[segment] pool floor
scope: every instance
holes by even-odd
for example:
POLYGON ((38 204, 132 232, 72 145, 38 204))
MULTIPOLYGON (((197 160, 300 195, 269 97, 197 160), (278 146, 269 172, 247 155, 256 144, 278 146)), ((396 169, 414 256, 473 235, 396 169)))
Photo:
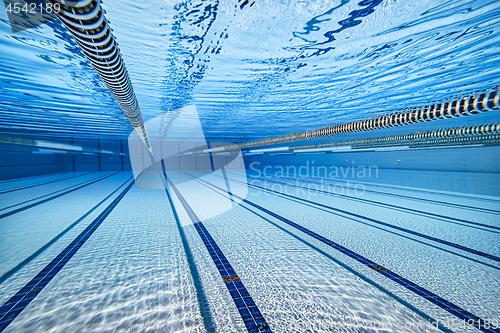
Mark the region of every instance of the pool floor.
POLYGON ((363 193, 337 191, 345 181, 310 178, 276 178, 233 170, 205 174, 198 171, 174 171, 168 170, 168 190, 148 190, 135 185, 131 172, 71 172, 0 182, 0 331, 9 332, 390 332, 434 332, 437 320, 441 330, 459 332, 489 331, 482 326, 445 327, 452 324, 463 324, 465 318, 475 318, 483 323, 500 319, 500 198, 463 193, 374 183, 362 183, 363 193))

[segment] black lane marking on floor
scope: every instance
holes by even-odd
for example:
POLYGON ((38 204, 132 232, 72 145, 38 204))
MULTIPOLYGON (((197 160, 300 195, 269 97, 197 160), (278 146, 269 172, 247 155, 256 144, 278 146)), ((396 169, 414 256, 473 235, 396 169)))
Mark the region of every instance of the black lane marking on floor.
POLYGON ((0 333, 18 316, 55 276, 85 243, 89 238, 109 215, 135 183, 133 180, 111 203, 89 226, 83 231, 55 258, 27 284, 5 303, 0 309, 0 333))
MULTIPOLYGON (((203 286, 202 281, 191 250, 190 246, 179 218, 168 187, 164 180, 165 191, 174 216, 186 257, 188 265, 193 281, 194 286, 196 291, 197 299, 206 332, 211 333, 216 333, 216 326, 210 311, 210 306, 203 286)), ((162 179, 167 179, 164 161, 162 160, 163 175, 162 179)))
MULTIPOLYGON (((389 196, 411 200, 416 201, 428 202, 429 203, 448 206, 456 208, 476 211, 480 211, 488 213, 496 214, 496 215, 500 214, 500 210, 497 210, 485 208, 475 207, 459 204, 429 199, 407 196, 408 195, 397 194, 379 191, 373 190, 365 189, 365 192, 368 192, 378 194, 385 196, 389 196)), ((361 183, 367 185, 376 187, 377 186, 382 186, 384 185, 379 185, 367 183, 361 183)), ((443 193, 435 193, 431 192, 431 194, 436 195, 440 195, 443 193)), ((256 179, 262 179, 259 177, 250 176, 256 179)), ((401 190, 411 191, 411 189, 398 189, 401 190)), ((298 178, 285 178, 288 179, 294 180, 298 178)), ((344 180, 335 179, 334 181, 342 181, 344 180)), ((253 172, 248 172, 248 174, 256 174, 253 172)), ((480 198, 473 198, 479 200, 485 200, 480 198)), ((470 197, 467 198, 470 199, 470 197)))
MULTIPOLYGON (((484 328, 485 321, 477 316, 416 284, 394 272, 391 271, 363 256, 352 251, 347 248, 328 239, 308 229, 246 199, 234 194, 232 195, 245 203, 263 212, 308 235, 355 260, 379 273, 432 303, 436 305, 442 309, 463 320, 474 322, 473 326, 484 332, 491 333, 500 333, 500 329, 484 328)), ((228 192, 223 189, 202 179, 191 176, 194 179, 205 183, 223 192, 228 192)))
POLYGON ((229 193, 231 202, 233 206, 236 205, 232 196, 231 190, 227 175, 225 169, 225 167, 222 167, 221 169, 226 186, 227 192, 229 193))
POLYGON ((25 204, 39 200, 62 192, 76 187, 87 183, 100 177, 99 175, 98 177, 90 179, 91 180, 85 180, 74 185, 68 186, 62 189, 51 192, 22 202, 16 203, 6 207, 0 208, 0 212, 6 210, 10 209, 14 207, 21 206, 25 204))
POLYGON ((0 181, 0 184, 8 183, 11 182, 27 180, 44 177, 57 175, 67 173, 65 172, 58 172, 56 173, 52 173, 40 175, 28 177, 19 178, 11 179, 0 181))
MULTIPOLYGON (((500 267, 496 266, 456 252, 450 250, 443 247, 438 246, 431 243, 422 241, 418 239, 393 231, 365 222, 359 220, 352 217, 350 217, 319 207, 315 204, 310 204, 302 202, 293 197, 284 197, 284 199, 299 203, 300 204, 331 214, 353 221, 357 223, 363 224, 382 231, 407 239, 411 241, 419 243, 451 254, 477 263, 491 268, 496 270, 500 270, 500 267)), ((231 179, 235 181, 237 180, 231 179)))
POLYGON ((132 177, 128 179, 121 185, 105 198, 97 204, 81 217, 76 221, 69 226, 55 237, 31 255, 13 268, 0 277, 0 285, 13 275, 28 264, 58 240, 83 220, 94 211, 103 203, 107 200, 113 195, 128 182, 129 182, 132 177))
MULTIPOLYGON (((379 284, 340 261, 334 257, 313 244, 293 233, 291 231, 276 223, 248 207, 244 205, 240 205, 238 206, 246 210, 271 224, 277 228, 301 242, 310 247, 350 272, 364 281, 372 285, 376 288, 393 298, 409 309, 415 312, 425 319, 432 323, 437 321, 436 320, 393 293, 379 284)), ((440 322, 439 321, 437 328, 446 333, 454 333, 440 322)), ((199 183, 216 193, 224 197, 227 196, 204 184, 199 183)))
POLYGON ((209 151, 209 155, 212 171, 213 172, 215 172, 214 163, 213 164, 213 159, 212 155, 211 150, 210 142, 207 141, 207 147, 209 151))
MULTIPOLYGON (((352 196, 325 191, 318 189, 307 189, 310 191, 321 193, 332 196, 336 196, 345 198, 349 200, 364 202, 375 205, 384 206, 390 208, 419 214, 433 217, 441 219, 446 219, 451 221, 460 222, 456 224, 468 227, 472 227, 467 225, 463 225, 462 223, 470 224, 476 226, 499 230, 499 231, 490 231, 491 232, 500 233, 500 228, 500 227, 485 224, 461 219, 438 214, 400 206, 390 204, 368 199, 359 198, 352 196)), ((286 185, 298 188, 301 188, 301 186, 289 183, 281 182, 275 180, 265 179, 257 179, 260 181, 268 181, 274 183, 286 185)), ((317 182, 313 182, 309 181, 301 180, 302 182, 307 183, 314 184, 318 184, 317 182)), ((475 228, 484 231, 489 231, 479 228, 475 228)), ((234 175, 238 175, 233 173, 232 173, 234 175)), ((297 183, 298 185, 298 178, 297 183)))
POLYGON ((186 211, 197 231, 217 268, 244 322, 248 332, 253 333, 263 332, 272 333, 266 321, 242 282, 217 244, 208 231, 184 198, 171 181, 167 178, 168 182, 186 211))
MULTIPOLYGON (((348 182, 348 181, 354 184, 359 184, 396 190, 408 191, 415 192, 419 192, 425 194, 443 195, 445 196, 456 197, 462 199, 475 199, 488 202, 495 203, 500 203, 500 199, 488 198, 484 198, 476 197, 472 195, 453 193, 454 192, 439 191, 428 189, 417 188, 385 184, 356 181, 352 181, 348 179, 343 179, 325 178, 315 176, 311 177, 306 177, 312 179, 326 179, 331 181, 348 182)), ((257 174, 256 172, 252 171, 248 171, 247 173, 257 174)), ((289 179, 298 179, 295 177, 293 178, 286 178, 289 179)))
MULTIPOLYGON (((368 221, 377 224, 403 232, 426 239, 452 247, 480 256, 499 262, 500 262, 500 257, 495 256, 484 252, 473 249, 457 244, 453 243, 437 238, 404 228, 361 215, 343 210, 319 203, 305 199, 262 187, 256 185, 248 184, 248 186, 264 190, 269 192, 278 194, 282 196, 291 198, 295 200, 304 202, 343 214, 368 221)), ((233 179, 233 181, 243 183, 243 182, 233 179)))
POLYGON ((28 209, 39 205, 60 197, 90 185, 110 177, 115 175, 119 173, 120 172, 117 172, 100 178, 99 179, 93 180, 84 184, 63 192, 42 200, 36 202, 19 208, 0 215, 0 219, 7 217, 28 209))
POLYGON ((85 173, 87 174, 83 174, 65 178, 53 180, 51 181, 40 183, 31 185, 23 186, 17 188, 5 190, 0 192, 0 195, 25 189, 36 187, 53 183, 65 180, 79 177, 91 174, 92 173, 85 173))

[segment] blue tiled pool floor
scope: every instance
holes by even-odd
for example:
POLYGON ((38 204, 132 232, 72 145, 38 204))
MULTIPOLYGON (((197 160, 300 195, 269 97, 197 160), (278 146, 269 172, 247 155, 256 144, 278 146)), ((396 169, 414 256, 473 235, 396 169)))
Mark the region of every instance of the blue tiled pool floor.
MULTIPOLYGON (((269 329, 275 332, 346 332, 371 331, 367 325, 375 323, 385 324, 388 332, 430 332, 436 330, 427 324, 430 317, 444 322, 459 318, 446 310, 446 303, 435 304, 411 289, 385 276, 392 272, 481 319, 499 319, 499 265, 495 260, 390 227, 395 226, 451 242, 495 256, 499 255, 499 234, 495 229, 466 223, 451 223, 449 217, 498 227, 494 213, 475 211, 406 199, 393 199, 405 189, 369 185, 380 193, 368 193, 356 200, 326 194, 291 193, 282 196, 276 186, 273 191, 259 191, 263 178, 252 184, 244 202, 222 213, 214 214, 213 200, 229 200, 226 184, 220 171, 205 176, 194 171, 189 173, 169 172, 169 177, 183 184, 176 189, 170 188, 180 224, 176 220, 165 190, 147 190, 134 185, 124 193, 132 173, 61 174, 0 184, 0 191, 36 185, 1 195, 6 196, 19 191, 37 190, 30 200, 58 191, 62 193, 86 181, 108 177, 56 198, 5 217, 0 222, 2 274, 11 273, 0 285, 0 304, 4 305, 32 280, 74 241, 81 245, 44 287, 37 290, 30 303, 17 305, 21 310, 3 332, 119 332, 123 331, 178 332, 253 332, 232 295, 232 284, 242 283, 269 329), (221 255, 206 250, 212 241, 236 274, 222 277, 212 257, 221 255), (199 273, 200 285, 195 284, 179 231, 181 225, 199 273), (344 252, 330 246, 320 239, 325 239, 377 265, 371 268, 344 252), (197 288, 201 288, 208 302, 208 311, 201 311, 197 288), (99 218, 103 218, 88 238, 77 238, 99 218), (441 214, 441 218, 409 211, 416 208, 441 214), (202 234, 210 237, 201 237, 189 214, 202 222, 202 234), (382 225, 366 220, 362 215, 388 224, 382 225), (396 209, 373 201, 407 208, 396 209), (326 206, 342 210, 332 212, 326 206), (202 177, 193 181, 190 175, 202 177), (284 221, 294 222, 298 228, 284 221)), ((469 196, 466 204, 477 207, 488 207, 483 198, 469 196)), ((245 179, 241 174, 228 170, 227 175, 231 186, 245 179)), ((17 199, 11 198, 8 204, 26 207, 22 196, 17 199)), ((429 193, 426 198, 438 201, 446 197, 429 193)), ((468 330, 459 328, 452 331, 460 332, 468 330)))

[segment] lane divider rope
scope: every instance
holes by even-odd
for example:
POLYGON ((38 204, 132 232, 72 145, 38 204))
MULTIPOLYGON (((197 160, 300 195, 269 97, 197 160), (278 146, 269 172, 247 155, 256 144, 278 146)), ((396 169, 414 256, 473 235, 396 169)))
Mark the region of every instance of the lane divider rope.
MULTIPOLYGON (((285 136, 262 139, 257 141, 249 142, 210 149, 210 152, 217 152, 261 146, 271 145, 283 143, 327 137, 375 130, 431 121, 461 117, 500 109, 500 85, 492 89, 471 94, 471 95, 449 101, 442 101, 432 104, 418 107, 406 108, 383 115, 366 119, 333 125, 320 129, 293 133, 285 136)), ((468 129, 473 133, 479 133, 484 129, 468 129)))

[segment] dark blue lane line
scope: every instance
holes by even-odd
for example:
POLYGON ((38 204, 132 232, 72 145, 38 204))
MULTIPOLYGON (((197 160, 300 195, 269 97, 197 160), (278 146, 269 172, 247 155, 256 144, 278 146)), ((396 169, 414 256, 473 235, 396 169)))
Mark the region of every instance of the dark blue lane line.
POLYGON ((207 140, 207 147, 209 151, 209 155, 212 171, 213 172, 215 172, 214 163, 213 164, 213 159, 211 151, 210 143, 207 140))
POLYGON ((221 169, 226 186, 227 192, 229 193, 231 202, 233 206, 235 205, 234 198, 232 196, 231 190, 227 175, 225 169, 224 165, 221 169))
POLYGON ((119 173, 120 172, 116 172, 116 173, 111 174, 92 181, 88 182, 84 184, 63 192, 42 200, 36 202, 19 208, 0 215, 0 219, 7 217, 28 209, 39 205, 60 197, 64 195, 68 194, 85 187, 105 179, 115 175, 119 173))
MULTIPOLYGON (((486 321, 422 287, 378 264, 363 256, 352 251, 347 248, 328 239, 265 208, 235 194, 232 195, 245 203, 255 208, 314 238, 319 241, 342 253, 364 265, 365 265, 393 281, 420 296, 444 310, 459 318, 468 322, 470 321, 474 323, 473 326, 484 332, 491 333, 500 333, 500 329, 484 328, 486 321)), ((223 189, 202 179, 191 176, 194 179, 200 182, 203 182, 223 192, 228 192, 223 189)))
POLYGON ((28 177, 19 178, 6 180, 0 181, 0 184, 8 183, 11 182, 27 180, 44 177, 57 175, 67 173, 65 172, 58 172, 56 173, 52 173, 40 175, 28 177))
POLYGON ((8 206, 1 208, 0 207, 0 212, 15 207, 30 203, 40 199, 48 197, 62 192, 87 183, 96 179, 100 177, 98 175, 98 177, 90 179, 91 180, 85 180, 74 185, 69 186, 62 189, 51 192, 31 199, 8 206))
POLYGON ((80 177, 82 176, 91 174, 92 172, 91 173, 87 173, 70 177, 59 179, 54 180, 46 182, 31 185, 23 186, 19 187, 2 191, 1 190, 0 195, 20 190, 36 187, 53 183, 69 179, 80 177))
MULTIPOLYGON (((393 185, 389 185, 378 183, 374 183, 357 181, 353 181, 346 179, 337 179, 331 178, 319 177, 313 176, 315 177, 306 177, 312 179, 325 179, 330 181, 347 182, 377 187, 388 188, 388 189, 405 191, 418 192, 425 194, 441 195, 446 196, 469 200, 470 199, 475 199, 495 203, 500 203, 500 199, 486 198, 479 198, 471 195, 446 192, 437 192, 429 189, 415 188, 393 185)), ((257 174, 256 172, 252 171, 247 171, 247 173, 257 174)), ((299 179, 295 177, 292 178, 286 179, 299 179)), ((303 177, 299 177, 300 179, 305 178, 303 177)))
POLYGON ((83 231, 55 258, 27 284, 5 303, 0 308, 0 333, 4 330, 30 303, 43 289, 85 243, 89 238, 109 215, 122 199, 134 184, 136 182, 132 181, 111 203, 89 226, 83 231))
MULTIPOLYGON (((310 247, 350 272, 364 281, 372 285, 376 288, 385 293, 411 310, 415 312, 425 319, 432 323, 436 322, 436 320, 390 291, 379 284, 340 261, 331 255, 310 242, 292 232, 286 228, 260 214, 252 208, 247 207, 244 205, 240 205, 240 207, 259 217, 289 235, 301 242, 310 247)), ((440 322, 437 322, 439 330, 448 333, 454 333, 440 322)), ((210 187, 202 183, 199 183, 214 192, 224 197, 230 198, 229 197, 210 187)))
POLYGON ((294 196, 270 189, 265 188, 260 186, 249 184, 233 179, 233 181, 248 185, 248 186, 264 190, 268 192, 275 193, 280 195, 286 198, 291 198, 297 201, 305 202, 313 205, 325 208, 329 210, 333 211, 361 219, 406 233, 423 238, 468 252, 473 254, 487 258, 495 261, 500 262, 500 257, 495 256, 487 253, 470 248, 427 235, 398 226, 387 223, 368 217, 340 209, 298 197, 294 196))
MULTIPOLYGON (((196 291, 197 299, 206 333, 216 333, 216 326, 210 310, 210 306, 202 282, 199 272, 197 267, 188 241, 183 229, 167 185, 164 183, 165 187, 165 191, 173 213, 181 239, 190 272, 193 279, 193 283, 196 291)), ((163 175, 164 179, 168 179, 166 175, 164 161, 162 160, 163 175)))
POLYGON ((43 246, 27 258, 10 270, 0 277, 0 284, 1 284, 28 264, 53 244, 57 241, 74 227, 82 221, 113 195, 129 181, 132 177, 128 179, 121 185, 105 198, 97 204, 81 217, 43 246))
POLYGON ((249 333, 254 333, 263 332, 272 333, 266 321, 242 282, 217 244, 208 231, 184 198, 172 182, 167 178, 169 184, 180 201, 202 240, 221 276, 232 298, 249 333))
POLYGON ((400 237, 407 239, 411 241, 425 245, 451 254, 477 263, 491 268, 493 269, 500 270, 500 267, 476 259, 462 254, 457 252, 452 251, 446 248, 435 245, 429 242, 425 242, 421 240, 393 231, 365 222, 359 220, 351 217, 347 217, 344 215, 330 211, 330 210, 319 207, 315 204, 311 204, 302 202, 293 197, 285 197, 283 198, 312 208, 350 220, 351 220, 357 223, 363 224, 368 226, 394 235, 400 237))
MULTIPOLYGON (((461 224, 464 223, 487 228, 499 230, 499 231, 495 231, 485 230, 481 228, 475 228, 480 230, 498 233, 500 232, 500 227, 490 225, 466 220, 443 215, 438 214, 405 207, 381 202, 373 200, 365 199, 347 195, 334 193, 328 191, 324 191, 319 189, 307 189, 311 191, 318 193, 323 193, 332 196, 342 197, 347 199, 356 201, 365 202, 369 204, 377 205, 399 210, 406 211, 419 214, 433 217, 441 219, 446 219, 451 221, 460 222, 458 223, 453 223, 468 227, 473 227, 471 226, 461 224)), ((294 187, 301 187, 290 183, 280 182, 275 180, 265 179, 259 179, 259 181, 268 181, 274 183, 286 185, 294 187)), ((314 184, 319 184, 316 182, 302 180, 302 182, 314 184)), ((298 185, 298 179, 297 182, 298 185)))
MULTIPOLYGON (((376 183, 361 182, 357 181, 352 183, 378 187, 380 187, 394 190, 405 191, 416 192, 428 195, 437 195, 444 196, 453 197, 466 200, 470 200, 471 199, 483 201, 483 202, 500 203, 500 200, 491 198, 486 198, 478 197, 467 195, 463 195, 454 193, 438 192, 427 190, 415 188, 409 188, 394 186, 390 186, 382 184, 376 183)), ((347 182, 350 180, 342 179, 337 179, 333 181, 347 182)), ((500 213, 500 210, 492 210, 499 213, 500 213)), ((319 179, 316 177, 310 177, 313 179, 319 179)), ((468 206, 471 208, 475 208, 477 207, 472 207, 468 206)))
MULTIPOLYGON (((414 201, 420 201, 435 204, 448 206, 463 209, 476 211, 480 211, 495 214, 500 214, 500 210, 489 209, 487 208, 475 207, 459 204, 448 202, 429 199, 414 197, 405 195, 379 191, 373 190, 365 189, 365 192, 368 192, 378 194, 385 196, 389 196, 406 199, 414 201)), ((379 185, 367 183, 361 183, 367 185, 376 187, 377 186, 383 186, 379 185)), ((331 181, 341 181, 348 182, 346 181, 338 179, 337 179, 331 181)), ((257 173, 248 171, 248 174, 255 174, 257 173)), ((262 179, 259 177, 250 176, 256 179, 262 179)), ((285 178, 288 179, 295 180, 299 178, 285 178)), ((431 194, 438 195, 438 193, 431 192, 431 194)), ((473 198, 479 200, 483 200, 485 199, 473 198)), ((410 191, 408 188, 404 190, 410 191)), ((465 198, 470 200, 470 197, 465 198)))

